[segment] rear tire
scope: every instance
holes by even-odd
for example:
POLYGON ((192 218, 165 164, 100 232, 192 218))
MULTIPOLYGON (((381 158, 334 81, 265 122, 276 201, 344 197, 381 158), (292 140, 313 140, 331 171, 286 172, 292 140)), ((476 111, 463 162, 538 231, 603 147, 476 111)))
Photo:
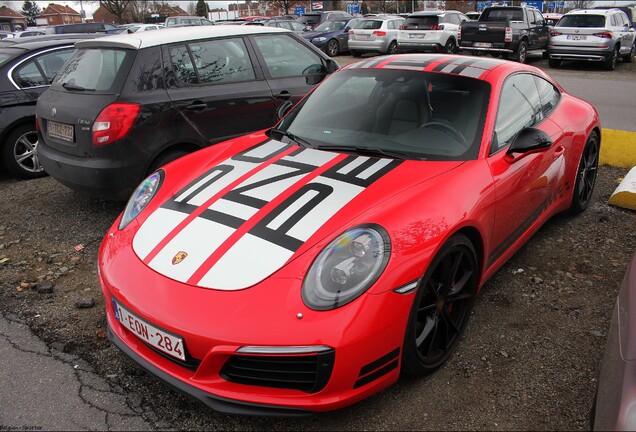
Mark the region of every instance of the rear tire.
POLYGON ((553 68, 557 68, 560 67, 561 63, 561 60, 559 59, 553 59, 549 58, 548 61, 549 67, 553 68))
POLYGON ((624 56, 622 59, 624 63, 631 63, 635 54, 636 46, 636 42, 634 42, 628 55, 624 56))
POLYGON ((386 54, 391 54, 389 55, 398 54, 398 45, 396 41, 392 41, 388 46, 386 54))
POLYGON ((527 59, 527 43, 523 40, 521 41, 520 41, 516 51, 514 55, 514 60, 520 63, 526 63, 527 59))
POLYGON ((573 192, 572 202, 569 210, 571 214, 577 214, 583 212, 589 205, 591 201, 597 176, 599 155, 600 149, 600 144, 598 136, 596 132, 592 132, 584 148, 578 168, 575 182, 573 192))
POLYGON ((361 52, 355 50, 351 50, 351 55, 357 58, 362 56, 361 52))
POLYGON ((16 177, 22 179, 33 179, 43 177, 47 175, 40 163, 36 151, 38 143, 38 137, 34 123, 27 123, 14 128, 7 136, 2 145, 1 151, 3 164, 7 170, 16 177))
POLYGON ((615 47, 610 55, 604 64, 604 69, 610 71, 614 70, 616 67, 619 50, 618 46, 615 46, 615 47))
POLYGON ((454 54, 457 50, 457 45, 455 41, 451 36, 446 43, 445 46, 445 52, 450 54, 454 54))
POLYGON ((153 162, 148 172, 150 174, 165 165, 185 155, 189 154, 189 152, 184 150, 168 150, 157 157, 153 162))

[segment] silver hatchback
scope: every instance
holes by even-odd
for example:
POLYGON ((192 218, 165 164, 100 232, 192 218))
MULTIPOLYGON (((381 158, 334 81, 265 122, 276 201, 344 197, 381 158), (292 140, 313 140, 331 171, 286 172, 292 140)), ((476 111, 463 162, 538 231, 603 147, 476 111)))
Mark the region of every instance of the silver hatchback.
POLYGON ((405 19, 398 16, 388 16, 386 17, 375 17, 358 21, 355 25, 349 32, 349 48, 353 57, 359 57, 362 53, 369 52, 378 52, 382 54, 398 54, 398 45, 397 41, 399 29, 405 19))
POLYGON ((575 60, 603 62, 605 69, 612 70, 616 67, 617 59, 622 58, 623 62, 631 62, 635 53, 635 41, 636 31, 630 25, 629 19, 623 11, 616 9, 601 10, 597 9, 571 11, 564 15, 552 30, 548 52, 550 67, 559 67, 562 60, 575 60))

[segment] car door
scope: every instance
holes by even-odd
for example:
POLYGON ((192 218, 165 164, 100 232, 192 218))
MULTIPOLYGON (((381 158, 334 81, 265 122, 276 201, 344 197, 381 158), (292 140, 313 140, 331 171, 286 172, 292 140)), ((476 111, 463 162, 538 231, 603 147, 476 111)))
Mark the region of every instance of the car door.
POLYGON ((630 26, 629 19, 625 13, 621 11, 615 14, 616 22, 618 27, 617 29, 620 36, 621 42, 621 46, 620 53, 624 55, 628 54, 631 50, 634 43, 634 39, 636 35, 636 31, 630 26))
POLYGON ((251 35, 250 38, 257 53, 258 58, 263 67, 263 71, 276 101, 277 108, 288 100, 295 104, 314 87, 315 83, 313 79, 317 74, 326 74, 326 65, 322 58, 310 47, 304 44, 291 33, 251 35))
POLYGON ((34 104, 40 95, 47 89, 62 66, 72 54, 74 50, 74 46, 66 46, 64 47, 54 48, 43 51, 31 57, 14 67, 11 73, 11 79, 16 86, 21 89, 34 104))
POLYGON ((549 119, 550 112, 559 101, 554 99, 559 93, 553 89, 553 99, 549 101, 547 88, 542 88, 545 104, 540 96, 534 75, 523 73, 509 76, 502 87, 490 156, 488 160, 495 186, 497 200, 495 222, 491 242, 493 248, 488 263, 494 262, 538 220, 546 215, 546 210, 550 209, 563 193, 565 143, 562 129, 549 119), (534 127, 546 132, 553 142, 550 148, 523 154, 507 154, 510 145, 517 135, 527 127, 534 127))
POLYGON ((547 49, 548 40, 549 36, 549 27, 545 25, 545 21, 542 15, 539 11, 535 10, 531 10, 528 12, 530 21, 529 33, 530 41, 530 45, 529 49, 539 49, 543 48, 547 49))
POLYGON ((243 134, 272 126, 276 121, 273 97, 270 89, 259 68, 254 68, 254 60, 244 39, 240 37, 195 41, 163 47, 163 56, 170 63, 167 67, 171 76, 167 81, 167 93, 176 107, 194 129, 210 144, 243 134))

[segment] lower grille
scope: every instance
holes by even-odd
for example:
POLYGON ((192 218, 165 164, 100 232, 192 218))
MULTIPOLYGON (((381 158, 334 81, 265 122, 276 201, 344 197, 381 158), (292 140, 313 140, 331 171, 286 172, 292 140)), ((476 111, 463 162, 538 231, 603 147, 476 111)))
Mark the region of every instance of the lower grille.
POLYGON ((316 393, 325 387, 332 373, 335 356, 335 350, 331 349, 317 354, 303 355, 233 355, 225 364, 220 373, 221 377, 228 381, 247 385, 298 390, 309 393, 316 393))

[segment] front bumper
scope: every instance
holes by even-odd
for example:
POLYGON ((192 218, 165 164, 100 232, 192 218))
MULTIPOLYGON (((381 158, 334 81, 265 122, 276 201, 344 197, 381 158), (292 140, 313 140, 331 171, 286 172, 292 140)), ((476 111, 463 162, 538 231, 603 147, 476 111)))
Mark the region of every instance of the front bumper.
POLYGON ((176 282, 156 273, 140 261, 129 246, 134 230, 129 230, 134 223, 123 231, 112 229, 103 243, 99 255, 100 281, 107 305, 106 312, 111 340, 133 360, 171 386, 216 410, 228 413, 264 415, 303 415, 341 408, 361 400, 391 385, 398 379, 401 350, 406 325, 414 294, 401 295, 391 291, 376 295, 365 294, 352 303, 332 311, 313 311, 304 306, 300 295, 303 267, 294 260, 272 277, 249 289, 229 292, 204 289, 176 282), (316 391, 240 382, 224 373, 231 361, 242 354, 237 350, 246 347, 270 347, 323 346, 334 349, 335 354, 330 374, 324 385, 316 391), (182 338, 191 364, 170 359, 142 341, 116 318, 110 301, 114 299, 140 318, 182 338))

